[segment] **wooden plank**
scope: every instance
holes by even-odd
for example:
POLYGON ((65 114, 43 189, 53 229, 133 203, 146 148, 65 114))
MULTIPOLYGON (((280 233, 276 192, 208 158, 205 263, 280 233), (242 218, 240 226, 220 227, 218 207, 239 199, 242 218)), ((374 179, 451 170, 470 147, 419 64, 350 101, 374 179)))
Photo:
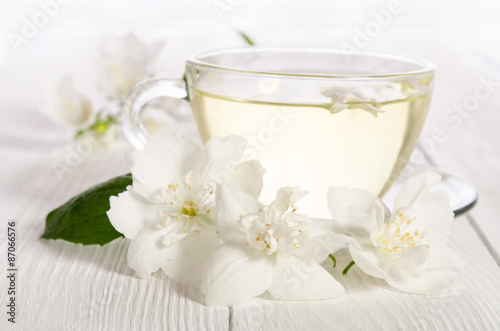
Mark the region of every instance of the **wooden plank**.
POLYGON ((341 270, 350 260, 347 254, 338 254, 338 268, 332 269, 330 260, 325 265, 328 269, 346 288, 346 294, 338 299, 312 302, 283 302, 271 301, 259 298, 246 305, 232 308, 231 330, 388 330, 488 330, 497 329, 500 325, 500 289, 498 285, 500 270, 465 217, 461 217, 455 221, 452 227, 452 235, 451 246, 459 252, 467 261, 466 269, 461 278, 462 286, 456 293, 443 296, 431 296, 407 294, 390 289, 383 281, 364 275, 360 269, 354 266, 345 277, 341 275, 341 270))

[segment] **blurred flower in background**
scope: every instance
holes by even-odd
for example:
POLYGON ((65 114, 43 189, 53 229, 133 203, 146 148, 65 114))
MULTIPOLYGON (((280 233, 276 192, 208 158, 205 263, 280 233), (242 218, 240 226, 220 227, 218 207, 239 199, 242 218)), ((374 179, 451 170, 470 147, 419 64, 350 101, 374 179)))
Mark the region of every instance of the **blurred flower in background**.
POLYGON ((140 41, 134 34, 130 33, 122 37, 110 36, 103 36, 101 40, 100 49, 102 57, 97 60, 97 84, 102 93, 111 100, 117 101, 121 104, 129 91, 138 83, 149 76, 148 70, 152 67, 157 56, 165 42, 158 42, 147 44, 140 41))
MULTIPOLYGON (((155 75, 154 65, 157 56, 164 44, 163 40, 146 45, 131 32, 123 36, 102 36, 100 43, 100 49, 101 57, 96 60, 97 76, 97 86, 99 90, 111 103, 98 111, 94 111, 89 100, 76 90, 71 76, 65 76, 56 83, 51 85, 44 102, 40 108, 40 112, 53 121, 66 127, 74 133, 76 139, 92 139, 100 146, 109 147, 118 138, 119 110, 128 92, 137 84, 143 80, 155 75)), ((178 100, 170 98, 160 98, 148 104, 141 115, 148 131, 153 135, 165 132, 176 123, 176 117, 189 113, 189 103, 185 100, 178 100)))
POLYGON ((75 87, 73 78, 69 76, 64 76, 56 81, 48 84, 48 89, 46 93, 46 97, 39 109, 41 113, 54 122, 64 126, 75 133, 89 125, 93 117, 92 115, 93 111, 90 100, 78 91, 75 87))
POLYGON ((75 87, 74 80, 71 76, 67 75, 53 82, 49 83, 45 98, 39 109, 40 112, 55 123, 59 124, 65 127, 74 135, 75 139, 91 139, 96 142, 96 146, 109 147, 118 138, 118 133, 115 127, 118 123, 117 116, 110 114, 105 114, 105 110, 95 111, 94 110, 89 99, 81 93, 75 87))

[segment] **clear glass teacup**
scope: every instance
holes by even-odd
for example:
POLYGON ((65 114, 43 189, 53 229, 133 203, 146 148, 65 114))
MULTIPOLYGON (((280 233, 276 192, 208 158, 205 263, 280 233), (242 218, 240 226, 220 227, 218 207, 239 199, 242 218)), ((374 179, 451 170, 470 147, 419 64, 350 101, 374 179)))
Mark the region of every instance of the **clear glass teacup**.
POLYGON ((184 98, 188 95, 200 136, 204 142, 214 136, 242 135, 249 142, 246 157, 259 159, 266 169, 262 201, 268 202, 274 199, 277 189, 282 186, 298 186, 311 192, 301 201, 302 211, 316 217, 327 217, 326 196, 328 186, 341 186, 364 189, 381 196, 386 192, 404 167, 415 145, 427 115, 433 84, 434 66, 428 62, 414 57, 364 51, 348 54, 339 50, 302 48, 253 48, 244 48, 204 51, 191 56, 186 63, 185 79, 155 79, 143 82, 131 92, 125 103, 123 124, 126 136, 135 148, 141 149, 150 137, 140 120, 141 109, 148 101, 161 96, 184 98))

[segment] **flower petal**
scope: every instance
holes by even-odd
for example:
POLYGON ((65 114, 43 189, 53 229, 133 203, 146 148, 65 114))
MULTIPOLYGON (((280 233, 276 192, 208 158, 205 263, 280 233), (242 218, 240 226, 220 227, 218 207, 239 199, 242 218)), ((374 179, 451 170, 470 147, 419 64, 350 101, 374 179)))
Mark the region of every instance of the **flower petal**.
POLYGON ((306 195, 308 194, 308 191, 304 191, 297 187, 288 187, 281 187, 278 191, 275 199, 269 206, 267 212, 268 222, 274 222, 280 220, 289 207, 297 202, 306 195))
POLYGON ((110 197, 110 209, 107 213, 108 218, 115 229, 127 238, 132 239, 145 227, 158 221, 158 214, 162 206, 151 203, 136 192, 132 186, 128 186, 127 190, 115 196, 110 197))
POLYGON ((263 204, 248 194, 230 185, 218 185, 216 192, 217 221, 220 237, 223 242, 237 242, 246 243, 247 241, 246 236, 240 224, 241 216, 255 213, 263 208, 263 204))
POLYGON ((164 236, 167 235, 169 230, 163 227, 159 224, 153 224, 145 227, 134 237, 130 243, 127 256, 128 263, 130 268, 134 269, 141 278, 149 280, 152 272, 154 272, 158 270, 166 260, 173 259, 177 254, 180 241, 173 245, 165 246, 162 242, 164 236))
POLYGON ((142 152, 136 149, 132 149, 127 153, 125 154, 126 160, 130 167, 132 167, 135 163, 137 159, 141 153, 142 152))
MULTIPOLYGON (((298 213, 294 212, 287 212, 283 215, 283 219, 285 222, 287 227, 289 227, 293 230, 300 230, 303 234, 305 231, 309 237, 310 232, 315 230, 319 232, 321 230, 313 228, 313 221, 305 214, 298 213)), ((327 220, 323 219, 317 223, 319 223, 318 228, 321 227, 324 232, 321 232, 321 234, 326 234, 328 229, 332 228, 331 223, 327 220)))
POLYGON ((429 259, 429 268, 435 268, 452 267, 460 271, 464 269, 465 262, 455 251, 448 247, 434 247, 430 250, 429 259))
POLYGON ((371 244, 373 240, 371 239, 372 234, 377 233, 384 223, 385 218, 389 216, 389 212, 383 204, 376 196, 367 191, 356 189, 349 189, 342 187, 330 187, 327 196, 328 206, 333 217, 333 221, 336 226, 336 231, 350 235, 361 244, 371 244))
POLYGON ((260 295, 266 291, 272 281, 273 269, 272 258, 261 252, 250 249, 246 244, 242 245, 222 244, 215 252, 207 265, 202 277, 202 290, 205 294, 205 302, 210 306, 233 306, 242 304, 248 301, 253 297, 260 295))
POLYGON ((166 135, 152 137, 148 142, 141 153, 135 156, 135 161, 131 168, 134 180, 133 184, 136 191, 153 202, 159 201, 158 191, 170 184, 178 184, 185 174, 192 170, 199 157, 201 149, 193 140, 177 135, 170 134, 166 135))
POLYGON ((144 65, 145 67, 150 64, 149 62, 155 58, 157 54, 165 43, 162 41, 146 44, 139 39, 132 33, 129 33, 123 37, 103 36, 100 46, 100 49, 104 57, 113 58, 127 56, 132 58, 136 62, 144 65))
POLYGON ((309 236, 311 237, 315 237, 320 236, 327 235, 333 232, 334 232, 335 225, 331 219, 315 218, 311 218, 312 224, 311 231, 310 229, 309 236))
POLYGON ((421 201, 428 192, 430 187, 440 181, 441 177, 440 175, 431 171, 427 171, 421 174, 410 177, 406 180, 401 190, 397 195, 394 202, 393 210, 396 211, 402 208, 410 208, 414 209, 421 201))
POLYGON ((112 99, 123 100, 130 89, 140 81, 148 77, 148 69, 152 64, 164 42, 145 44, 138 39, 134 34, 130 33, 122 37, 108 36, 103 36, 100 43, 100 50, 102 57, 96 60, 97 74, 97 83, 99 88, 107 97, 112 99))
POLYGON ((50 83, 46 93, 47 94, 46 98, 41 105, 39 111, 49 119, 68 128, 68 129, 76 131, 89 125, 93 118, 91 115, 93 113, 90 101, 84 96, 76 90, 73 80, 70 76, 65 76, 56 81, 50 83))
POLYGON ((313 259, 302 260, 293 255, 288 258, 283 258, 279 255, 276 259, 272 283, 268 290, 273 297, 280 300, 318 300, 335 298, 343 294, 345 291, 342 285, 335 279, 313 259))
POLYGON ((419 245, 409 249, 400 256, 393 256, 390 264, 388 270, 390 277, 388 280, 392 279, 396 280, 415 279, 421 277, 428 270, 429 252, 429 247, 426 245, 419 245))
POLYGON ((184 285, 195 287, 200 287, 201 275, 206 263, 219 245, 219 240, 215 227, 201 228, 199 233, 193 233, 189 234, 183 239, 179 243, 177 254, 175 257, 162 261, 161 268, 167 276, 168 276, 175 282, 184 285))
POLYGON ((202 186, 209 183, 228 183, 233 175, 235 167, 243 155, 244 149, 246 142, 242 137, 233 135, 228 137, 214 137, 209 140, 204 147, 199 160, 196 166, 193 170, 192 179, 192 186, 202 186))
POLYGON ((446 243, 449 231, 449 228, 453 220, 454 215, 449 203, 449 197, 444 191, 435 191, 434 192, 430 192, 423 196, 415 212, 416 222, 418 222, 418 228, 425 230, 427 239, 430 244, 444 246, 446 243))
POLYGON ((261 192, 263 185, 263 176, 266 170, 262 166, 260 162, 256 160, 247 160, 249 161, 242 162, 236 165, 234 169, 234 174, 229 183, 238 188, 244 191, 253 197, 258 198, 261 192))
POLYGON ((380 248, 374 247, 367 247, 363 249, 361 247, 358 243, 354 242, 355 243, 349 243, 349 251, 353 260, 360 269, 365 273, 372 276, 377 278, 388 279, 389 275, 385 269, 384 260, 384 256, 381 255, 380 248))
MULTIPOLYGON (((458 285, 460 272, 463 268, 463 261, 455 252, 450 249, 442 249, 437 252, 431 249, 429 252, 429 257, 424 264, 421 260, 413 258, 413 264, 417 265, 419 263, 426 268, 425 272, 417 273, 402 269, 395 265, 393 269, 398 271, 397 275, 391 272, 391 278, 386 279, 390 285, 400 290, 413 293, 426 294, 437 294, 444 293, 453 289, 458 285)), ((421 255, 421 252, 415 252, 421 255)))
POLYGON ((331 232, 327 235, 318 236, 310 238, 308 242, 303 246, 299 249, 295 249, 293 253, 295 255, 301 259, 312 258, 319 264, 326 260, 329 254, 333 254, 345 245, 349 243, 354 241, 351 237, 344 235, 331 232))

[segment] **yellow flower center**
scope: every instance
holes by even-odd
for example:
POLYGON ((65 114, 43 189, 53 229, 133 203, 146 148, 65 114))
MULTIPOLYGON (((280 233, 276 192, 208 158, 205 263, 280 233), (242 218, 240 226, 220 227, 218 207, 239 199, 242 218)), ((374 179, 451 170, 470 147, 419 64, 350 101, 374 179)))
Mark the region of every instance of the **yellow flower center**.
POLYGON ((202 193, 193 191, 193 188, 190 183, 191 178, 189 174, 186 178, 185 183, 181 184, 169 184, 160 190, 159 195, 160 200, 165 207, 159 211, 160 224, 165 227, 169 226, 178 227, 182 233, 200 233, 200 227, 213 222, 209 216, 214 202, 213 188, 207 186, 202 188, 202 193), (176 223, 179 225, 171 225, 176 223))
POLYGON ((99 136, 103 136, 106 132, 108 129, 108 125, 104 123, 100 123, 96 125, 94 129, 95 133, 99 136))
POLYGON ((412 217, 404 213, 398 211, 386 225, 378 239, 385 252, 393 254, 400 255, 410 248, 423 244, 423 240, 427 235, 424 233, 420 233, 416 228, 411 228, 411 224, 416 220, 416 217, 412 217))
POLYGON ((195 217, 193 216, 197 216, 197 206, 192 202, 185 201, 181 212, 185 215, 195 217))

